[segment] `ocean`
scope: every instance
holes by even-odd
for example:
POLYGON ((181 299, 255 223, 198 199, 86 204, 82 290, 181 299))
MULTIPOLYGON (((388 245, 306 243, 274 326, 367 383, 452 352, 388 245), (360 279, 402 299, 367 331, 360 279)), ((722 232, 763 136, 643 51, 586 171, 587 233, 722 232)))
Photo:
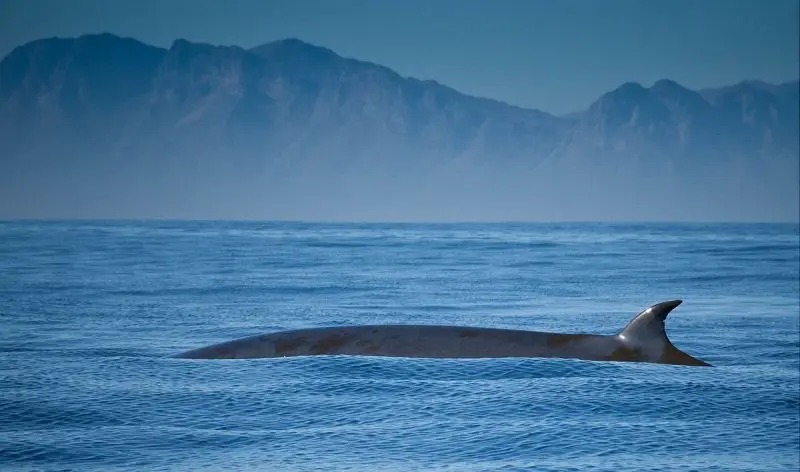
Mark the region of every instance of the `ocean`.
POLYGON ((630 471, 653 470, 700 471, 797 471, 800 465, 800 232, 797 224, 350 224, 259 222, 88 221, 70 222, 0 221, 0 471, 239 471, 630 471), (685 300, 667 319, 667 334, 677 347, 712 364, 713 368, 553 359, 420 359, 344 356, 241 360, 189 360, 170 357, 185 350, 240 337, 286 329, 357 324, 445 324, 599 334, 617 333, 639 311, 658 302, 678 298, 685 300))

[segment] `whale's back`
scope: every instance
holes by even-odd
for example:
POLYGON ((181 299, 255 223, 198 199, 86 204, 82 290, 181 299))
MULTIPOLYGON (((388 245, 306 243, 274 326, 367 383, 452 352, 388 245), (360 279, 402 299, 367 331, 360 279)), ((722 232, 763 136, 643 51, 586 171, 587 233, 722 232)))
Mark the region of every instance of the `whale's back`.
POLYGON ((406 325, 375 325, 316 328, 273 333, 230 341, 183 353, 178 357, 189 358, 244 358, 325 355, 364 355, 400 357, 455 358, 514 357, 576 357, 575 352, 579 345, 583 345, 581 358, 603 358, 600 346, 607 343, 606 336, 557 334, 530 331, 452 326, 406 325), (590 349, 593 343, 597 345, 598 349, 590 349))

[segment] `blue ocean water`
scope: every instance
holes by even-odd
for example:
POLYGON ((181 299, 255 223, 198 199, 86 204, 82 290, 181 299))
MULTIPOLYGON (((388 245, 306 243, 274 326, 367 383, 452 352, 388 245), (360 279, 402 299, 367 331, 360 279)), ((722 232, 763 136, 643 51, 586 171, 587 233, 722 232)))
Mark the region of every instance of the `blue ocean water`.
POLYGON ((800 254, 797 225, 664 224, 346 224, 192 222, 0 222, 0 470, 51 470, 502 471, 797 470, 800 464, 800 254), (443 360, 365 357, 314 357, 221 361, 173 359, 170 355, 207 344, 270 331, 317 326, 384 323, 451 324, 564 332, 615 333, 646 306, 676 297, 686 300, 666 321, 674 345, 716 366, 708 368, 548 359, 443 360))

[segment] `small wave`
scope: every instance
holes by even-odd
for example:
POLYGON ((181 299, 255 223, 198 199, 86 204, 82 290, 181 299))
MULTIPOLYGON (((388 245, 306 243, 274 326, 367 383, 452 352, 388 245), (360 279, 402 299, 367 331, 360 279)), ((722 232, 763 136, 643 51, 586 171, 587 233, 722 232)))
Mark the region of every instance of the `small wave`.
POLYGON ((281 295, 306 294, 310 295, 319 294, 336 294, 358 292, 371 289, 365 286, 345 285, 296 286, 266 285, 257 286, 242 286, 238 285, 230 286, 223 285, 219 286, 176 288, 132 289, 107 291, 102 293, 108 297, 125 296, 143 297, 180 296, 204 296, 224 294, 233 296, 240 295, 276 294, 281 295))
POLYGON ((724 246, 716 245, 704 247, 692 247, 681 250, 681 252, 688 254, 732 255, 750 255, 771 254, 783 252, 794 253, 798 253, 798 246, 795 244, 755 244, 757 245, 735 246, 724 246))

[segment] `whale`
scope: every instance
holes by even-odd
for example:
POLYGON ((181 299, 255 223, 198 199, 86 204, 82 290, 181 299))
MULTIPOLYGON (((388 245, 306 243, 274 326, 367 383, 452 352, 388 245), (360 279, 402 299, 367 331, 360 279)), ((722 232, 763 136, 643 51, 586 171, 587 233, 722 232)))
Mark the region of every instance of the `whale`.
POLYGON ((666 336, 665 321, 670 312, 681 304, 683 300, 672 300, 656 304, 640 312, 618 333, 609 335, 556 333, 493 328, 437 325, 370 325, 311 328, 269 333, 229 341, 184 352, 173 357, 188 359, 242 359, 334 355, 375 356, 421 358, 501 358, 506 357, 559 358, 601 361, 641 362, 693 366, 711 365, 676 348, 666 336))

